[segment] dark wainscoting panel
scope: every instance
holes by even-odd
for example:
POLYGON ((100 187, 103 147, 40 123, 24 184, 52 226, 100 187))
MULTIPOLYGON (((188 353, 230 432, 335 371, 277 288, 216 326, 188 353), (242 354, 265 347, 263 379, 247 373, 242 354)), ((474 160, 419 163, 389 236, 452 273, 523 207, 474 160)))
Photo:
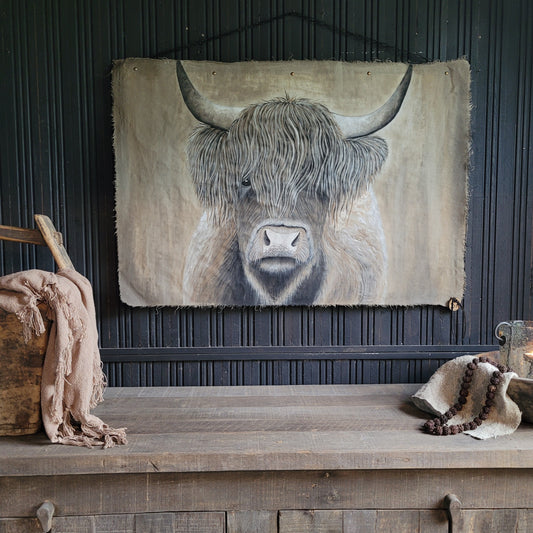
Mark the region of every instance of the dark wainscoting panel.
MULTIPOLYGON (((532 97, 533 2, 526 0, 205 0, 1 0, 0 9, 0 224, 33 227, 33 213, 48 214, 63 235, 74 264, 93 283, 103 357, 111 385, 373 382, 425 380, 436 366, 454 355, 494 347, 494 328, 501 320, 533 319, 532 230, 533 218, 532 97), (143 57, 230 61, 245 60, 330 59, 345 61, 400 61, 418 63, 467 57, 472 67, 472 163, 466 259, 467 286, 461 309, 455 312, 439 307, 390 308, 148 309, 133 309, 119 302, 117 275, 117 249, 114 228, 114 180, 111 109, 111 61, 126 57, 143 57)), ((0 275, 30 268, 54 269, 48 250, 2 242, 0 246, 0 275)))
POLYGON ((340 384, 408 383, 421 383, 427 381, 436 369, 450 359, 462 355, 469 355, 496 350, 496 346, 469 346, 467 350, 455 346, 382 346, 325 348, 321 347, 254 347, 198 348, 182 349, 168 348, 136 349, 102 349, 104 367, 110 386, 178 386, 273 385, 340 384))

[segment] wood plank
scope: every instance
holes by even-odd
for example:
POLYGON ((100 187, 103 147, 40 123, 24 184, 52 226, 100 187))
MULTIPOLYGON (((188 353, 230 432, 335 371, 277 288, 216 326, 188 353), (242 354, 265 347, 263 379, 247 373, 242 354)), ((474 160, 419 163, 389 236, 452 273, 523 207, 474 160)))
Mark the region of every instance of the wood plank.
POLYGON ((290 533, 294 532, 303 533, 344 533, 343 524, 343 511, 305 510, 301 511, 280 511, 279 516, 279 533, 290 533))
POLYGON ((112 515, 94 516, 54 517, 52 531, 55 533, 135 533, 135 516, 131 514, 129 515, 112 515))
MULTIPOLYGON (((448 533, 448 523, 444 511, 394 510, 341 510, 337 511, 317 510, 298 511, 280 511, 279 515, 280 533, 379 533, 383 532, 406 533, 448 533)), ((496 531, 498 530, 479 529, 475 531, 496 531)))
POLYGON ((37 213, 34 217, 39 229, 22 228, 10 226, 0 225, 0 240, 3 240, 44 246, 48 246, 59 268, 74 268, 70 258, 63 244, 63 239, 62 234, 58 232, 48 216, 37 213))
POLYGON ((162 512, 190 512, 219 510, 246 511, 258 509, 265 511, 314 509, 329 510, 365 509, 444 510, 445 495, 452 492, 460 498, 463 509, 526 509, 531 505, 530 496, 533 492, 533 469, 517 470, 493 468, 489 469, 429 470, 380 470, 313 472, 235 472, 189 473, 72 475, 0 478, 0 518, 14 517, 29 518, 35 516, 35 510, 45 500, 51 500, 62 516, 162 512))
MULTIPOLYGON (((189 533, 225 533, 225 512, 194 512, 192 513, 157 513, 101 515, 85 516, 57 516, 52 519, 53 533, 189 533)), ((43 533, 37 519, 0 519, 0 533, 43 533)), ((268 529, 263 532, 268 533, 268 529)))
POLYGON ((363 509, 365 510, 351 510, 343 512, 343 527, 346 532, 352 532, 356 533, 361 532, 375 533, 376 528, 378 510, 363 509))
MULTIPOLYGON (((458 532, 460 533, 496 532, 501 533, 515 533, 519 531, 532 531, 529 529, 523 529, 525 524, 523 510, 513 509, 485 510, 472 510, 466 509, 461 511, 463 520, 463 529, 458 532)), ((532 515, 531 511, 527 514, 532 515)))
POLYGON ((180 512, 175 514, 176 533, 225 533, 226 512, 180 512))
POLYGON ((28 244, 46 246, 46 242, 38 229, 23 228, 3 225, 0 225, 0 240, 3 240, 28 244))
POLYGON ((133 531, 135 533, 176 533, 175 524, 175 515, 172 513, 144 513, 135 515, 135 527, 133 531))
POLYGON ((0 474, 12 476, 69 474, 75 471, 81 474, 163 472, 191 472, 323 470, 489 468, 533 468, 533 426, 524 423, 514 434, 486 441, 479 441, 465 435, 438 437, 424 434, 419 428, 426 416, 409 404, 409 396, 418 386, 374 386, 248 387, 241 390, 235 387, 156 389, 107 391, 105 402, 93 411, 112 426, 128 426, 128 445, 99 451, 50 444, 42 433, 18 438, 0 438, 0 474))
POLYGON ((510 382, 508 388, 507 393, 511 399, 519 405, 522 412, 522 419, 530 423, 533 423, 533 380, 525 378, 513 378, 510 382))
POLYGON ((63 241, 61 233, 57 232, 51 220, 45 215, 36 214, 34 217, 44 240, 49 248, 57 264, 59 269, 68 268, 74 268, 70 258, 63 244, 63 241))
POLYGON ((42 533, 42 529, 37 519, 13 518, 15 519, 0 519, 0 533, 42 533))
POLYGON ((316 397, 333 396, 364 396, 373 395, 375 400, 376 393, 385 397, 391 395, 397 400, 400 395, 404 397, 415 392, 421 386, 416 384, 403 384, 369 385, 359 384, 361 385, 287 385, 279 386, 275 385, 245 386, 234 387, 224 386, 200 387, 111 387, 106 390, 106 398, 110 399, 119 397, 132 398, 222 398, 273 397, 292 398, 301 397, 311 400, 316 397))
POLYGON ((441 509, 433 509, 431 510, 423 510, 419 511, 419 515, 420 531, 423 533, 448 533, 449 529, 449 522, 447 512, 441 509))
MULTIPOLYGON (((376 521, 373 531, 377 533, 387 531, 397 533, 420 533, 419 514, 419 510, 394 510, 390 511, 384 510, 376 511, 376 521)), ((393 499, 395 494, 390 494, 393 499)), ((349 529, 344 530, 348 533, 349 529)))
POLYGON ((62 234, 57 231, 49 217, 37 213, 34 217, 39 229, 23 228, 10 226, 0 225, 0 240, 3 240, 44 246, 48 246, 59 268, 74 268, 63 244, 62 234))
POLYGON ((533 529, 533 509, 520 509, 519 511, 517 523, 516 533, 530 533, 533 529))
POLYGON ((0 419, 0 435, 26 435, 38 432, 42 426, 40 407, 42 368, 48 341, 50 321, 46 317, 45 305, 38 306, 46 329, 41 336, 33 336, 25 343, 23 332, 23 325, 15 314, 0 309, 0 419))
MULTIPOLYGON (((408 510, 380 510, 376 512, 376 521, 374 525, 374 530, 368 530, 377 533, 389 531, 396 533, 448 533, 449 525, 446 515, 444 511, 408 510)), ((348 521, 348 527, 344 530, 348 533, 350 530, 348 521)), ((356 512, 347 512, 348 515, 356 514, 356 512)), ((366 531, 364 528, 359 531, 366 531)))
POLYGON ((278 533, 278 513, 275 511, 254 510, 248 511, 236 511, 232 510, 227 512, 227 533, 278 533))

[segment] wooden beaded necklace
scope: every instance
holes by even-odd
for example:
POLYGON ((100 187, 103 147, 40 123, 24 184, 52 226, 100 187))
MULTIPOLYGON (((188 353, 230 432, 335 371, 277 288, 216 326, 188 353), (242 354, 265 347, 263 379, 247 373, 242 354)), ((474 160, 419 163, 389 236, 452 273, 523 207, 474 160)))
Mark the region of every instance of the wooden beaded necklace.
POLYGON ((443 414, 424 423, 423 428, 426 433, 437 435, 453 435, 461 433, 465 431, 473 430, 480 426, 487 418, 494 404, 497 390, 503 380, 503 373, 512 371, 511 369, 485 356, 481 356, 468 363, 462 379, 461 387, 457 401, 450 409, 443 414), (485 402, 479 413, 472 421, 454 425, 447 425, 448 421, 459 412, 462 410, 467 401, 474 371, 477 369, 479 363, 489 363, 497 369, 491 376, 485 397, 485 402))

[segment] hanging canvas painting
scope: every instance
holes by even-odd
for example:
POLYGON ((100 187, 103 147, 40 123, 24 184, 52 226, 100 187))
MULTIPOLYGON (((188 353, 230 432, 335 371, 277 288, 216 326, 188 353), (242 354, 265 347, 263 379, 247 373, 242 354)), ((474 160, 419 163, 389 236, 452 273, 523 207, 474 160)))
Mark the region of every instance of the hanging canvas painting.
POLYGON ((445 304, 451 299, 462 299, 464 282, 464 251, 469 151, 469 64, 464 60, 413 66, 397 63, 348 63, 323 61, 221 63, 142 59, 128 59, 115 62, 113 80, 116 169, 116 208, 121 300, 132 306, 395 305, 445 304))

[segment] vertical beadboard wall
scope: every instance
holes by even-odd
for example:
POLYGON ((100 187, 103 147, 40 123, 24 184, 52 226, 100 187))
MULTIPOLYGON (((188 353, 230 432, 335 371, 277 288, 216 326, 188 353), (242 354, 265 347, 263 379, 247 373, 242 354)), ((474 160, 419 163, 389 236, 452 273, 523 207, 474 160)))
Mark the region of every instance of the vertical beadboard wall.
MULTIPOLYGON (((533 3, 528 0, 53 0, 0 0, 1 49, 0 60, 0 224, 33 227, 33 213, 47 213, 64 235, 68 251, 77 269, 89 278, 94 287, 102 354, 111 385, 180 385, 302 383, 359 383, 424 381, 444 361, 459 354, 495 348, 494 327, 502 320, 533 319, 532 234, 533 203, 532 136, 533 3), (110 72, 113 58, 143 57, 230 61, 247 60, 328 59, 347 61, 398 61, 418 63, 467 57, 472 67, 472 163, 466 259, 467 284, 463 307, 456 313, 440 307, 386 308, 307 308, 303 307, 216 309, 133 309, 119 302, 117 275, 117 250, 114 229, 114 199, 110 72)), ((54 269, 48 250, 10 243, 0 244, 0 275, 30 268, 54 269)))

